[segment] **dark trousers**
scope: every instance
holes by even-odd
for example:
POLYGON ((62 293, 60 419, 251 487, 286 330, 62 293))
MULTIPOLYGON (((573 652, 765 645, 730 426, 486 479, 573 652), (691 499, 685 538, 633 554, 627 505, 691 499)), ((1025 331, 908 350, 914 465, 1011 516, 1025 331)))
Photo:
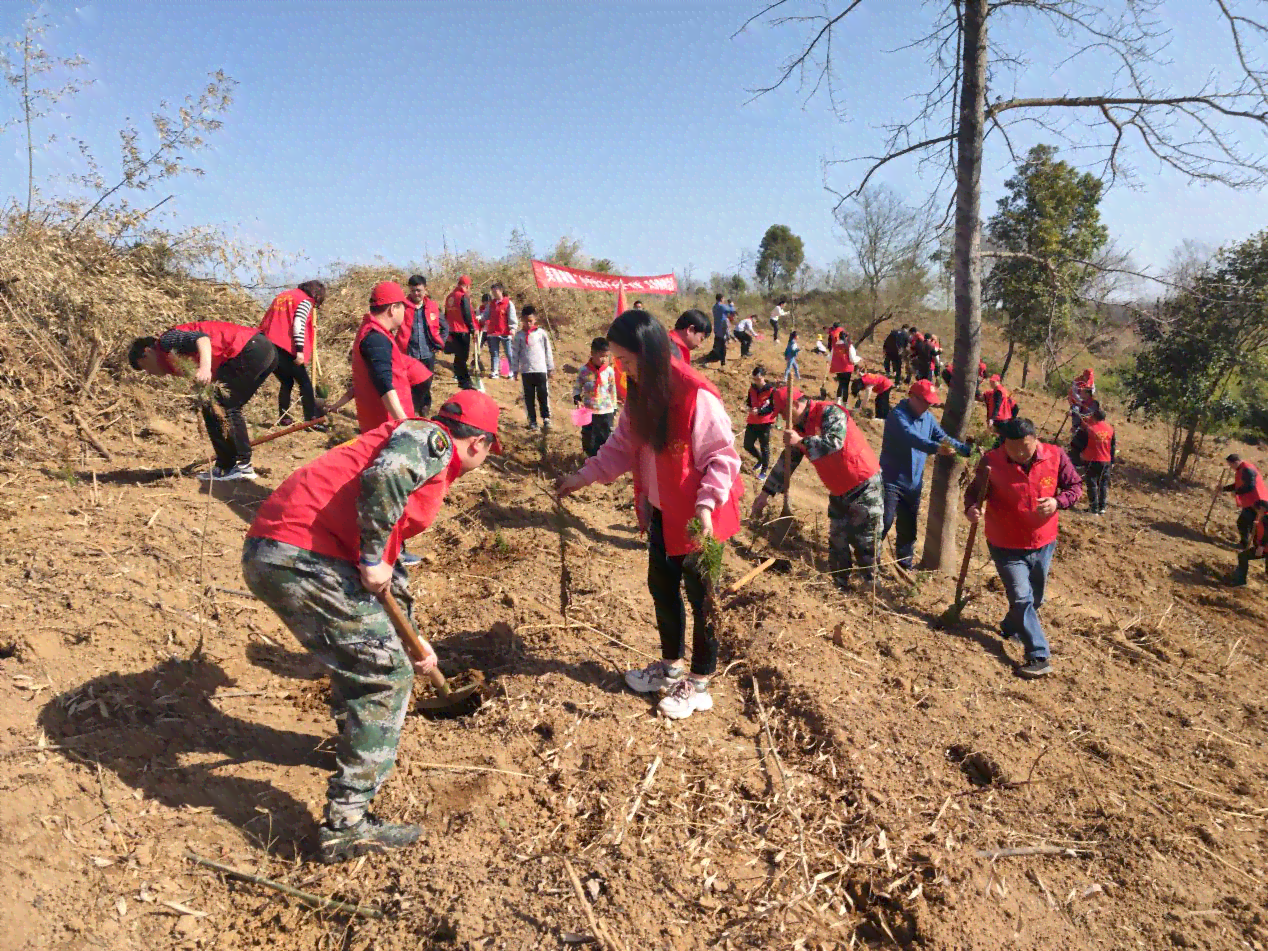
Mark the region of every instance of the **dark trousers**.
POLYGON ((284 349, 275 345, 276 365, 273 372, 279 382, 278 404, 279 416, 286 416, 290 409, 294 384, 299 383, 300 397, 305 420, 310 420, 318 416, 314 389, 306 365, 296 363, 295 355, 284 349))
POLYGON ((582 446, 587 457, 595 456, 611 435, 614 412, 593 415, 590 423, 582 427, 582 446))
POLYGON ((773 338, 773 342, 778 342, 779 338, 779 332, 780 328, 779 321, 773 319, 770 323, 772 328, 773 338))
POLYGON ((459 388, 466 389, 474 388, 470 372, 471 333, 467 332, 452 332, 446 345, 453 358, 453 369, 459 388))
POLYGON ((890 397, 891 391, 888 390, 883 393, 877 394, 875 398, 875 418, 883 420, 886 419, 890 408, 890 397))
POLYGON ((901 356, 894 356, 886 355, 884 358, 884 373, 893 378, 895 382, 901 382, 903 364, 901 356))
POLYGON ((1087 462, 1086 467, 1085 481, 1087 488, 1089 510, 1095 512, 1104 511, 1108 498, 1111 464, 1107 462, 1087 462))
POLYGON ((896 525, 895 550, 899 564, 908 569, 912 567, 917 530, 917 523, 921 505, 920 488, 904 489, 892 484, 884 484, 884 511, 882 531, 882 537, 887 536, 892 526, 896 525))
POLYGON ((685 556, 669 556, 665 549, 661 510, 652 509, 648 533, 648 587, 654 603, 663 659, 673 661, 682 659, 685 649, 686 610, 682 595, 684 589, 692 610, 693 624, 692 673, 703 677, 712 675, 717 668, 718 645, 716 634, 705 612, 705 581, 685 556))
POLYGON ((700 360, 700 364, 705 364, 713 362, 719 362, 724 367, 726 363, 727 349, 727 340, 723 338, 719 338, 715 336, 714 344, 710 353, 700 360))
POLYGON ((769 448, 772 423, 748 423, 745 428, 744 443, 744 449, 758 460, 759 466, 764 470, 769 469, 769 448))
POLYGON ((749 356, 753 339, 752 335, 742 331, 738 331, 734 334, 740 345, 740 356, 745 357, 749 356))
POLYGON ((1234 580, 1243 584, 1247 581, 1250 563, 1255 560, 1263 560, 1265 564, 1266 577, 1268 574, 1268 557, 1261 555, 1256 555, 1254 547, 1249 547, 1238 553, 1238 566, 1234 575, 1234 580))
MULTIPOLYGON (((411 385, 411 396, 414 408, 414 416, 422 418, 431 416, 432 399, 431 390, 434 377, 429 377, 425 382, 411 385)), ((434 354, 419 359, 428 369, 434 373, 435 358, 434 354)))
POLYGON ((276 346, 261 334, 255 334, 238 355, 224 362, 215 375, 215 401, 223 411, 224 420, 209 402, 202 405, 203 418, 216 455, 216 465, 222 469, 232 468, 236 463, 249 464, 252 456, 249 435, 242 410, 268 376, 273 373, 277 364, 276 346), (229 425, 229 432, 225 432, 225 420, 229 425))
POLYGON ((1241 509, 1236 523, 1239 534, 1239 547, 1244 549, 1248 547, 1252 530, 1255 522, 1255 508, 1252 506, 1241 509))
POLYGON ((834 375, 837 382, 837 398, 848 402, 850 384, 852 373, 841 372, 834 375))
POLYGON ((550 418, 549 396, 547 382, 547 374, 543 372, 526 372, 520 374, 522 382, 525 406, 529 425, 534 427, 537 423, 537 411, 540 406, 542 420, 548 422, 550 418))

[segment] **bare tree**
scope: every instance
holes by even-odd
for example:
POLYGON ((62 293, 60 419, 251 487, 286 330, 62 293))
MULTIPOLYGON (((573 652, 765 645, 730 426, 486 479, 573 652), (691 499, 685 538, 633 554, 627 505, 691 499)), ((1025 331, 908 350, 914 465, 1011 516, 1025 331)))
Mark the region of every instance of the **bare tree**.
POLYGON ((889 186, 867 186, 846 204, 838 206, 834 214, 846 242, 852 250, 862 278, 861 287, 867 298, 868 322, 855 338, 859 343, 867 340, 879 325, 921 301, 911 299, 911 293, 897 295, 883 304, 882 295, 889 288, 912 289, 923 285, 923 281, 912 282, 909 278, 918 272, 923 273, 926 247, 935 235, 928 213, 908 206, 889 186))
MULTIPOLYGON (((1258 57, 1268 45, 1268 25, 1241 12, 1247 2, 1209 0, 1209 16, 1226 27, 1227 50, 1204 49, 1204 59, 1231 66, 1190 89, 1169 89, 1162 77, 1171 31, 1162 25, 1164 16, 1180 6, 1191 19, 1194 4, 1177 0, 1125 0, 1110 10, 1086 0, 951 0, 926 5, 931 14, 923 32, 912 40, 928 49, 935 80, 909 117, 889 125, 883 152, 858 159, 866 165, 837 205, 859 195, 882 167, 911 156, 937 175, 936 190, 953 177, 956 332, 953 379, 942 422, 948 432, 961 438, 968 429, 975 383, 962 369, 977 366, 980 352, 981 308, 981 167, 987 134, 997 135, 1016 162, 1008 131, 1019 123, 1031 123, 1093 158, 1106 182, 1133 180, 1132 148, 1158 166, 1172 169, 1193 180, 1249 188, 1268 182, 1268 159, 1243 145, 1237 135, 1245 129, 1261 137, 1268 126, 1268 72, 1258 57), (1015 90, 1023 78, 1032 85, 1038 80, 1023 50, 992 47, 988 41, 988 24, 996 17, 1030 23, 1029 37, 1046 28, 1051 40, 1034 46, 1069 52, 1065 62, 1084 67, 1084 76, 1105 78, 1085 94, 1041 96, 989 96, 990 90, 1015 90)), ((739 29, 760 20, 809 30, 799 52, 785 60, 774 83, 752 91, 758 97, 793 81, 810 98, 823 91, 837 109, 835 57, 858 46, 834 44, 834 34, 863 0, 843 0, 835 12, 809 0, 770 1, 739 29)), ((952 571, 957 506, 953 498, 958 460, 940 456, 935 465, 923 565, 952 571)))

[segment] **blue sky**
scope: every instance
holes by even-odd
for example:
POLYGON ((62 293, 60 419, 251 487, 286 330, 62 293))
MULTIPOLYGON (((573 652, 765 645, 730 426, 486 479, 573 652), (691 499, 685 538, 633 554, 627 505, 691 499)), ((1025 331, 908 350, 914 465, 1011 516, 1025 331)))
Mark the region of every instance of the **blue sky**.
MULTIPOLYGON (((47 44, 57 55, 84 54, 96 83, 45 123, 63 139, 39 157, 37 177, 69 170, 68 133, 91 141, 108 170, 116 166, 116 132, 128 116, 143 121, 160 99, 177 100, 201 87, 208 72, 222 68, 240 83, 224 127, 198 161, 208 174, 174 185, 173 225, 212 223, 304 258, 296 271, 318 270, 335 261, 413 261, 448 244, 500 256, 517 225, 544 251, 562 234, 578 238, 589 255, 612 258, 629 273, 658 273, 692 264, 698 276, 735 269, 742 249, 754 249, 768 224, 785 223, 804 238, 809 261, 822 266, 845 253, 835 232, 821 160, 875 152, 885 123, 911 111, 904 97, 928 85, 930 72, 920 53, 884 54, 908 41, 931 14, 918 0, 875 0, 860 7, 837 38, 842 97, 849 119, 838 122, 821 99, 804 106, 794 87, 747 104, 749 88, 769 82, 802 36, 796 28, 757 25, 733 40, 730 35, 760 5, 746 2, 407 2, 303 3, 277 0, 152 3, 96 0, 80 6, 46 4, 54 25, 47 44)), ((1143 265, 1161 265, 1185 237, 1215 245, 1245 236, 1268 222, 1265 195, 1190 186, 1144 162, 1141 190, 1112 190, 1103 213, 1114 237, 1143 265)), ((1038 61, 1020 91, 1084 92, 1087 67, 1059 70, 1044 58, 1048 35, 1031 26, 1002 24, 995 39, 1025 46, 1038 61)), ((1199 0, 1177 2, 1174 76, 1205 76, 1215 35, 1195 12, 1199 0)), ((0 183, 6 195, 25 192, 25 153, 15 130, 0 149, 0 183)), ((1002 148, 988 149, 983 211, 989 215, 1010 168, 1002 148)), ((916 198, 925 187, 913 162, 894 166, 881 180, 916 198)), ((0 34, 16 35, 25 6, 11 2, 0 8, 0 34)), ((831 181, 848 187, 853 173, 838 168, 831 181)))

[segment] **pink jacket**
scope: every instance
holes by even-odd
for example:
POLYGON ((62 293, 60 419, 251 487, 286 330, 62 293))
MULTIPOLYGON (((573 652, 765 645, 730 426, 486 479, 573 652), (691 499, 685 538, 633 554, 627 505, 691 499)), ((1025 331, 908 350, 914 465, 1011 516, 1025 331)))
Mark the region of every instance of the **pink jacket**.
MULTIPOLYGON (((729 418, 721 401, 711 393, 703 390, 698 393, 695 423, 692 434, 692 457, 699 461, 703 475, 696 505, 713 510, 727 500, 732 486, 741 469, 741 459, 734 446, 734 436, 729 418)), ((579 473, 584 485, 596 482, 610 484, 624 474, 632 472, 636 463, 640 468, 640 481, 647 489, 651 506, 660 509, 654 453, 646 447, 636 448, 636 439, 631 431, 628 411, 622 413, 615 431, 596 455, 588 460, 579 473)))

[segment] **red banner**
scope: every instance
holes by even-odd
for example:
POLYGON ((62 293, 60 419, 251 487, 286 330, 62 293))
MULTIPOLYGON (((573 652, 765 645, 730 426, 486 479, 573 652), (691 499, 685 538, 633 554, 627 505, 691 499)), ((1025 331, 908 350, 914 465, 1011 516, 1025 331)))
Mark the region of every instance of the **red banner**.
POLYGON ((678 290, 675 276, 671 273, 657 276, 624 276, 585 271, 534 260, 532 264, 536 285, 540 288, 559 288, 588 291, 618 292, 621 288, 633 294, 675 294, 678 290))

